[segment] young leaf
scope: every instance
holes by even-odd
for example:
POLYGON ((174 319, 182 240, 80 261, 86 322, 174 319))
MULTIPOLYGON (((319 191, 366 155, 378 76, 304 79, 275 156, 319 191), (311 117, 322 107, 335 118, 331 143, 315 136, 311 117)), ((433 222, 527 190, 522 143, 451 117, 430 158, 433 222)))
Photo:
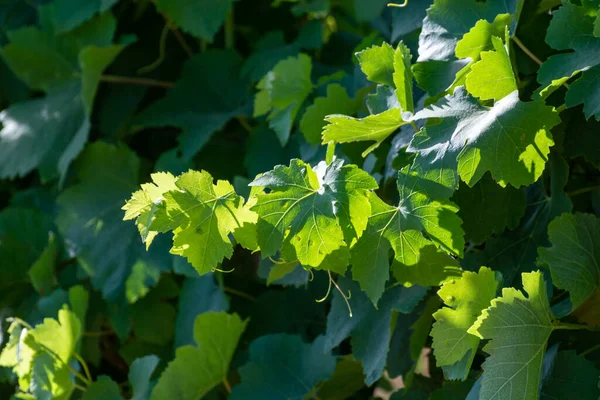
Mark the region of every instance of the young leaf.
POLYGON ((565 214, 553 220, 548 226, 548 233, 552 247, 548 248, 540 247, 539 251, 538 265, 548 267, 551 273, 553 284, 557 287, 568 291, 574 308, 578 307, 596 291, 600 285, 600 223, 600 219, 590 214, 565 214))
POLYGON ((222 381, 227 378, 230 363, 240 338, 248 321, 242 321, 240 317, 235 314, 208 312, 198 316, 194 325, 194 338, 198 347, 188 345, 180 347, 176 350, 175 358, 165 369, 152 392, 150 400, 164 400, 176 398, 182 400, 195 400, 201 397, 222 381), (199 375, 198 371, 203 371, 199 375))
POLYGON ((269 126, 275 131, 282 146, 287 144, 292 127, 300 108, 313 89, 311 79, 312 63, 310 57, 301 53, 298 57, 290 57, 278 63, 257 85, 258 92, 255 97, 254 108, 254 117, 262 116, 268 114, 269 126))
POLYGON ((484 310, 467 332, 480 338, 490 340, 483 350, 490 354, 483 365, 483 374, 481 390, 479 395, 481 400, 488 400, 501 398, 509 400, 538 397, 542 372, 542 363, 547 342, 553 327, 545 283, 541 271, 522 274, 523 286, 528 296, 513 288, 503 288, 502 297, 492 300, 491 306, 484 310))
POLYGON ((433 316, 436 321, 433 325, 431 333, 435 358, 437 366, 450 366, 460 362, 463 369, 460 379, 465 380, 468 375, 480 341, 478 337, 466 332, 473 324, 484 308, 488 307, 491 301, 495 298, 498 285, 494 272, 488 268, 482 267, 478 273, 467 271, 463 273, 461 279, 453 279, 444 283, 437 293, 447 306, 435 312, 433 316), (467 362, 461 362, 464 358, 467 362))
POLYGON ((335 114, 353 115, 356 111, 358 105, 357 101, 349 97, 345 88, 338 84, 334 83, 327 86, 327 96, 316 98, 313 104, 307 108, 300 122, 300 129, 307 141, 313 144, 319 144, 321 140, 321 135, 323 128, 326 124, 325 119, 328 115, 335 114))
POLYGON ((455 170, 468 185, 472 186, 479 181, 486 171, 490 171, 493 178, 503 186, 510 184, 517 187, 535 182, 543 172, 550 148, 554 143, 549 130, 561 121, 554 110, 540 101, 528 102, 520 102, 517 90, 497 102, 490 108, 481 105, 462 88, 458 86, 452 96, 447 96, 438 103, 415 114, 414 120, 440 118, 441 122, 426 126, 413 138, 408 151, 419 153, 415 163, 425 176, 451 190, 455 188, 458 182, 455 174, 442 172, 455 170))
POLYGON ((505 97, 518 89, 508 52, 501 39, 493 35, 491 39, 495 51, 490 51, 482 52, 480 61, 471 66, 471 72, 467 75, 465 84, 468 92, 482 100, 492 100, 497 101, 505 97))
POLYGON ((319 382, 329 379, 333 374, 336 364, 334 355, 323 352, 323 338, 319 337, 311 344, 304 343, 300 336, 278 334, 264 336, 254 341, 250 346, 249 362, 240 369, 241 383, 234 388, 229 398, 233 400, 270 399, 282 399, 305 398, 319 382))
POLYGON ((470 58, 474 61, 478 61, 481 57, 481 53, 485 51, 495 50, 494 40, 493 37, 502 38, 505 36, 505 28, 510 25, 513 17, 509 14, 500 14, 495 17, 493 22, 491 23, 484 19, 478 21, 470 31, 464 34, 462 38, 456 45, 455 54, 457 58, 461 59, 466 58, 470 58))
POLYGON ((155 214, 157 211, 160 203, 163 199, 163 194, 169 191, 177 189, 174 176, 168 172, 164 173, 159 172, 151 175, 153 183, 142 184, 141 189, 133 193, 131 197, 122 208, 125 212, 124 220, 136 219, 137 226, 143 241, 146 245, 147 250, 158 233, 149 229, 155 218, 155 214))
POLYGON ((284 252, 283 256, 288 261, 298 259, 301 264, 307 267, 323 268, 343 272, 348 264, 349 258, 348 246, 365 230, 371 207, 366 193, 377 188, 375 180, 365 172, 353 165, 344 166, 342 160, 336 160, 329 165, 322 163, 314 168, 300 160, 295 159, 290 162, 290 167, 278 166, 255 179, 250 185, 268 188, 271 192, 258 195, 256 206, 252 208, 259 216, 257 225, 258 241, 263 258, 274 255, 283 246, 284 252))
POLYGON ((174 235, 171 253, 186 257, 190 263, 201 275, 213 270, 226 258, 230 258, 233 253, 233 245, 229 236, 246 223, 254 223, 255 219, 254 213, 244 206, 244 199, 236 194, 232 185, 226 181, 218 181, 214 185, 212 176, 207 172, 190 171, 179 176, 175 182, 176 189, 163 193, 162 198, 150 227, 151 231, 162 232, 173 231, 174 235))
POLYGON ((394 73, 395 50, 389 44, 384 42, 381 46, 372 46, 356 54, 361 69, 369 81, 376 83, 394 87, 394 81, 393 77, 394 73))
POLYGON ((323 139, 322 143, 325 144, 331 141, 338 143, 348 143, 360 141, 374 141, 376 142, 363 152, 361 156, 365 157, 374 150, 393 133, 402 126, 408 123, 408 121, 403 121, 400 108, 394 108, 378 114, 368 116, 364 118, 355 118, 344 115, 327 115, 324 120, 328 123, 325 127, 322 135, 323 139))

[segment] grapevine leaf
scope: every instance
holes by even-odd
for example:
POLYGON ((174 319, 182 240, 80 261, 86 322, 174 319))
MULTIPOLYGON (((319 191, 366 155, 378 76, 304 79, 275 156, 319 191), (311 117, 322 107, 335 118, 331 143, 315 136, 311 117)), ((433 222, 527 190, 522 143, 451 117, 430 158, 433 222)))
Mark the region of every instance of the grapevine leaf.
POLYGON ((384 43, 380 46, 372 46, 356 54, 362 71, 367 77, 372 82, 396 88, 396 96, 403 111, 414 112, 412 88, 411 54, 409 49, 401 42, 395 50, 388 44, 384 43))
POLYGON ((241 57, 233 51, 219 51, 215 50, 196 55, 189 59, 184 65, 181 77, 165 97, 152 104, 137 117, 135 123, 145 127, 175 126, 183 130, 178 139, 181 151, 185 159, 190 159, 203 148, 215 132, 223 128, 228 121, 238 115, 246 113, 246 109, 249 102, 249 82, 240 77, 242 61, 241 57), (197 95, 202 92, 202 96, 197 95))
POLYGON ((600 396, 600 390, 598 384, 598 377, 600 373, 593 363, 587 360, 581 355, 577 355, 573 350, 559 352, 553 361, 551 371, 542 388, 540 395, 540 400, 548 400, 560 398, 567 398, 575 400, 596 399, 600 396))
POLYGON ((72 380, 69 369, 59 361, 55 360, 49 353, 41 353, 34 357, 29 390, 36 398, 41 400, 64 399, 68 399, 73 391, 73 387, 72 380))
POLYGON ((342 160, 336 160, 329 165, 321 163, 314 169, 302 161, 293 159, 288 166, 278 166, 255 179, 250 185, 268 188, 270 192, 266 194, 259 194, 256 206, 252 207, 259 217, 257 225, 258 241, 263 258, 274 255, 283 246, 287 254, 294 253, 296 257, 284 257, 288 262, 297 258, 301 264, 308 267, 323 268, 344 272, 349 260, 348 246, 363 233, 371 210, 367 193, 377 188, 375 180, 365 172, 353 165, 344 166, 342 160))
POLYGON ((493 22, 491 23, 484 19, 478 21, 470 31, 466 33, 456 45, 455 54, 457 58, 461 59, 466 58, 470 58, 475 61, 480 60, 482 52, 496 49, 495 48, 493 37, 504 38, 506 27, 510 25, 512 18, 511 14, 501 14, 496 16, 493 22))
POLYGON ((9 338, 0 354, 0 367, 10 367, 14 373, 19 377, 19 385, 22 390, 28 390, 32 366, 33 359, 37 352, 24 340, 27 337, 28 329, 22 326, 19 322, 13 321, 7 331, 9 338))
POLYGON ((569 108, 580 104, 584 105, 583 110, 587 119, 595 115, 597 120, 600 120, 600 65, 599 65, 582 73, 581 77, 570 86, 565 99, 565 103, 569 108))
POLYGON ((372 46, 356 54, 361 69, 369 81, 376 83, 394 87, 394 71, 395 51, 392 46, 387 43, 384 43, 380 46, 372 46))
POLYGON ((408 151, 420 153, 415 163, 423 172, 424 176, 448 188, 447 195, 458 185, 455 170, 468 185, 472 186, 479 181, 486 171, 490 171, 493 178, 503 186, 510 184, 517 187, 535 182, 543 172, 550 148, 554 144, 549 130, 560 122, 557 113, 540 101, 520 102, 517 90, 497 102, 490 108, 481 105, 462 88, 458 86, 453 95, 447 96, 438 103, 415 114, 414 119, 440 118, 441 122, 434 125, 427 125, 414 137, 408 151))
POLYGON ((31 267, 28 272, 29 278, 30 276, 32 286, 40 293, 48 293, 56 283, 55 272, 55 265, 57 254, 57 245, 54 233, 50 233, 47 246, 36 262, 31 267))
POLYGON ((506 232, 500 236, 491 238, 486 241, 484 251, 476 253, 469 253, 465 258, 464 263, 472 267, 468 269, 475 269, 482 265, 486 265, 493 269, 502 273, 505 286, 512 286, 521 272, 528 272, 536 269, 537 247, 548 244, 547 225, 555 218, 566 212, 570 212, 572 208, 572 203, 569 197, 564 191, 569 175, 569 169, 567 163, 556 155, 551 154, 549 162, 549 173, 550 177, 548 186, 540 180, 530 187, 527 191, 526 202, 527 208, 519 226, 512 232, 506 232))
POLYGON ((443 300, 446 306, 433 314, 435 321, 431 333, 435 358, 437 366, 449 366, 459 362, 465 357, 467 357, 460 379, 465 380, 468 375, 480 341, 478 337, 466 332, 475 321, 484 308, 488 307, 492 299, 496 297, 498 283, 492 270, 482 267, 478 273, 467 271, 463 273, 461 279, 446 281, 438 292, 439 297, 443 300))
MULTIPOLYGON (((58 197, 59 211, 56 221, 62 234, 73 246, 73 250, 86 273, 90 275, 93 286, 102 291, 105 298, 117 301, 125 298, 126 281, 132 274, 133 266, 138 261, 144 261, 141 278, 145 278, 148 274, 171 269, 170 258, 165 262, 165 258, 161 253, 149 255, 145 252, 135 227, 122 221, 121 205, 137 186, 139 170, 139 159, 128 149, 97 142, 87 148, 78 161, 77 177, 79 182, 66 190, 58 197), (89 202, 90 196, 94 197, 94 202, 89 202)), ((143 279, 141 285, 146 288, 151 282, 156 283, 156 278, 149 282, 143 279)))
POLYGON ((157 367, 161 359, 153 355, 150 355, 136 360, 131 364, 128 377, 133 389, 133 395, 131 400, 145 400, 149 398, 152 387, 151 378, 157 367))
POLYGON ((548 226, 548 233, 552 247, 548 248, 539 248, 538 265, 548 267, 551 273, 553 284, 557 287, 568 291, 574 308, 578 307, 596 291, 600 285, 600 233, 600 219, 590 214, 565 214, 553 220, 548 226))
MULTIPOLYGON (((89 46, 105 47, 110 46, 116 27, 116 20, 108 12, 90 20, 78 28, 66 34, 60 35, 55 35, 55 27, 46 23, 43 30, 33 26, 21 28, 8 33, 10 43, 2 48, 2 55, 7 64, 15 74, 32 88, 47 91, 58 88, 64 84, 78 80, 78 76, 81 71, 78 58, 81 50, 89 46)), ((42 16, 49 13, 51 6, 41 7, 42 16)))
POLYGON ((487 51, 480 54, 481 60, 471 66, 471 71, 466 78, 466 89, 473 95, 482 100, 491 100, 498 101, 518 89, 508 52, 501 40, 497 37, 493 36, 492 41, 495 51, 487 51))
POLYGON ((0 257, 2 264, 0 271, 0 291, 7 291, 11 286, 20 281, 26 281, 30 267, 43 256, 48 246, 49 236, 56 231, 51 217, 39 211, 33 209, 15 208, 10 207, 0 211, 0 257))
POLYGON ((121 395, 119 387, 110 377, 106 376, 101 376, 87 388, 83 396, 82 400, 123 400, 123 397, 121 395))
POLYGON ((600 86, 598 82, 598 68, 593 68, 600 65, 600 38, 593 36, 594 26, 594 18, 590 13, 589 5, 579 6, 569 2, 564 2, 560 8, 552 14, 553 18, 547 31, 546 42, 555 49, 560 50, 572 49, 572 52, 567 52, 551 56, 541 66, 538 75, 538 81, 542 84, 541 93, 543 97, 547 96, 580 71, 584 71, 574 87, 567 92, 566 105, 571 107, 584 102, 584 111, 587 118, 595 115, 596 119, 600 119, 598 98, 595 94, 600 86))
MULTIPOLYGON (((174 231, 173 246, 170 253, 186 257, 190 263, 202 275, 215 269, 225 258, 230 258, 233 253, 233 246, 228 235, 243 227, 245 223, 252 223, 255 218, 255 214, 243 206, 244 199, 236 194, 233 187, 228 181, 218 181, 214 185, 212 176, 207 172, 190 171, 179 176, 175 182, 176 189, 163 193, 162 197, 150 226, 150 232, 163 232, 174 231)), ((136 198, 131 200, 137 202, 136 198)))
POLYGON ((311 344, 304 343, 300 336, 277 334, 260 337, 250 345, 249 362, 240 368, 241 383, 234 388, 230 396, 231 400, 255 399, 260 398, 278 400, 284 400, 296 398, 304 398, 319 382, 329 379, 332 375, 336 367, 335 357, 328 352, 323 354, 323 338, 319 337, 311 344))
POLYGON ((122 208, 125 212, 124 220, 136 219, 136 223, 142 239, 146 245, 147 250, 158 233, 150 230, 150 226, 155 218, 155 214, 158 209, 158 205, 163 198, 163 194, 169 191, 178 189, 175 183, 175 178, 171 173, 158 173, 151 174, 153 183, 142 184, 141 189, 133 193, 131 198, 122 208))
POLYGON ((111 8, 119 0, 94 0, 83 2, 71 0, 57 0, 53 2, 53 22, 59 32, 64 32, 72 30, 84 22, 92 18, 96 13, 103 13, 111 8))
POLYGON ((331 141, 338 143, 347 143, 361 141, 374 141, 376 142, 361 154, 365 157, 374 150, 393 133, 408 122, 403 120, 400 108, 394 108, 379 114, 371 115, 364 118, 355 118, 344 115, 329 115, 324 119, 328 123, 323 130, 323 145, 331 141))
POLYGON ((176 316, 176 311, 174 306, 168 303, 160 301, 150 296, 149 296, 135 303, 132 308, 133 318, 133 332, 138 340, 157 345, 166 345, 171 341, 174 332, 176 316))
POLYGON ((325 351, 329 351, 337 346, 350 335, 354 357, 361 361, 365 378, 365 384, 370 385, 379 379, 384 369, 390 344, 391 334, 390 327, 393 310, 410 314, 425 295, 426 289, 420 286, 415 286, 408 288, 397 286, 386 291, 380 301, 379 306, 375 308, 364 292, 360 291, 357 283, 347 278, 339 278, 338 284, 344 293, 351 292, 349 302, 353 315, 349 315, 347 305, 339 292, 334 293, 331 308, 327 317, 327 325, 324 346, 325 351))
POLYGON ((446 91, 457 81, 457 77, 459 73, 468 70, 467 66, 471 63, 471 59, 460 59, 462 60, 444 61, 433 60, 424 62, 420 62, 413 65, 412 70, 419 87, 426 91, 431 96, 437 95, 446 91))
POLYGON ((350 397, 364 387, 364 376, 360 362, 357 361, 351 358, 351 356, 347 356, 337 363, 336 368, 331 379, 325 382, 319 389, 319 398, 323 398, 331 400, 344 400, 350 397))
POLYGON ((300 108, 313 89, 311 79, 312 63, 310 57, 301 53, 298 57, 290 57, 280 62, 268 73, 261 80, 257 86, 258 92, 255 97, 254 108, 254 117, 268 115, 269 126, 276 132, 282 146, 287 145, 292 127, 300 108))
POLYGON ((394 8, 391 10, 392 18, 392 24, 390 41, 396 43, 401 37, 422 27, 423 20, 426 15, 426 10, 432 5, 432 0, 415 0, 408 3, 402 8, 394 8))
POLYGON ((524 215, 526 207, 526 200, 524 191, 509 186, 505 188, 501 187, 487 175, 471 188, 464 185, 454 194, 453 199, 459 207, 458 214, 463 221, 463 227, 467 238, 477 244, 481 244, 489 237, 494 234, 501 234, 506 228, 515 229, 524 215))
POLYGON ((370 195, 372 212, 365 232, 351 249, 352 273, 354 279, 358 281, 375 305, 383 292, 389 269, 389 250, 393 248, 395 255, 392 270, 397 280, 405 284, 436 285, 448 278, 460 273, 456 261, 436 248, 433 243, 458 256, 462 256, 464 243, 460 220, 456 215, 457 207, 449 201, 440 201, 432 200, 423 186, 423 180, 406 166, 398 175, 398 187, 400 194, 400 201, 397 207, 387 205, 375 195, 370 195), (434 242, 425 238, 423 234, 427 234, 434 242))
POLYGON ((307 141, 313 144, 319 144, 321 140, 321 133, 326 123, 324 117, 336 113, 347 115, 351 115, 355 113, 358 105, 357 101, 349 97, 345 88, 338 84, 331 84, 327 86, 327 93, 325 97, 320 97, 316 98, 313 104, 307 108, 300 122, 300 129, 307 141))
POLYGON ((542 365, 547 341, 553 329, 550 308, 546 292, 546 286, 541 271, 522 274, 523 286, 528 296, 513 288, 503 288, 502 297, 492 300, 492 305, 482 312, 468 332, 481 338, 490 340, 483 349, 490 355, 483 364, 483 374, 480 399, 485 400, 497 398, 508 399, 537 398, 539 393, 542 365))
POLYGON ((208 312, 197 317, 194 326, 194 338, 198 347, 188 345, 177 348, 174 360, 170 363, 162 374, 152 392, 151 400, 158 400, 169 399, 194 400, 206 393, 226 378, 229 370, 229 366, 241 335, 245 329, 247 322, 242 320, 235 314, 208 312), (203 371, 199 375, 198 371, 203 371))
POLYGON ((398 45, 394 54, 394 67, 393 82, 396 89, 396 95, 403 111, 414 113, 413 94, 413 74, 411 68, 411 61, 412 57, 409 48, 401 42, 398 45))
POLYGON ((159 11, 167 16, 176 26, 180 27, 185 31, 201 39, 211 42, 223 24, 226 18, 231 11, 233 6, 233 0, 222 0, 218 1, 208 0, 156 0, 156 6, 159 11))
POLYGON ((57 175, 64 177, 68 167, 81 150, 87 139, 90 128, 90 124, 83 105, 79 83, 71 84, 40 99, 36 99, 16 104, 0 113, 0 121, 3 125, 0 135, 0 176, 6 178, 23 177, 34 169, 39 168, 43 181, 49 180, 57 175))
POLYGON ((66 307, 58 311, 58 320, 50 318, 45 318, 42 324, 38 325, 28 333, 25 340, 28 345, 37 352, 49 352, 65 365, 69 362, 75 350, 82 333, 81 323, 75 314, 66 307))
POLYGON ((510 28, 511 33, 515 31, 517 21, 523 4, 522 0, 513 0, 505 2, 479 2, 472 0, 435 0, 432 6, 427 11, 427 15, 423 22, 423 27, 419 37, 419 61, 437 60, 444 61, 449 60, 453 57, 457 43, 464 34, 480 20, 485 20, 492 23, 499 14, 510 14, 515 16, 510 28))
POLYGON ((226 311, 229 307, 227 298, 220 288, 215 285, 213 274, 208 274, 200 277, 188 278, 184 281, 182 286, 178 304, 178 310, 175 328, 175 333, 174 344, 176 348, 186 345, 193 345, 194 322, 197 316, 206 312, 213 311, 217 312, 222 311, 226 311))

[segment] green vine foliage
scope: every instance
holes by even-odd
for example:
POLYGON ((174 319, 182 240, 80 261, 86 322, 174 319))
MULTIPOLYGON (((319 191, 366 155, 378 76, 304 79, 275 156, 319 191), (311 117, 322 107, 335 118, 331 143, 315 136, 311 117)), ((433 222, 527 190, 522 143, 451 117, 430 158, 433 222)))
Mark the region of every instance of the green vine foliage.
POLYGON ((377 0, 103 0, 7 0, 0 3, 0 399, 149 400, 348 399, 597 400, 600 396, 600 5, 597 0, 412 0, 396 5, 377 0))

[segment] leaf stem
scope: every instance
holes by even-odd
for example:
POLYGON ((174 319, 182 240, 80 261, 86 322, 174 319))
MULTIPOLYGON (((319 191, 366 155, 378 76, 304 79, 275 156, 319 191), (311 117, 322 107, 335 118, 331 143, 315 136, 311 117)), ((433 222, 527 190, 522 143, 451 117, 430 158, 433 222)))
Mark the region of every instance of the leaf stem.
POLYGON ((114 332, 111 330, 104 330, 106 331, 88 332, 84 332, 83 331, 82 336, 87 337, 95 337, 108 336, 113 334, 114 332))
POLYGON ((560 113, 566 109, 567 109, 567 108, 566 104, 562 104, 562 105, 556 108, 557 113, 560 113))
POLYGON ((571 191, 567 192, 566 194, 569 196, 574 196, 586 193, 597 190, 600 190, 600 185, 594 185, 596 186, 587 187, 571 191))
POLYGON ((74 352, 73 355, 81 365, 84 371, 87 378, 90 382, 93 381, 90 371, 87 364, 83 358, 76 352, 74 352))
POLYGON ((400 8, 404 7, 408 5, 408 0, 405 0, 404 2, 400 4, 398 3, 389 3, 388 2, 387 7, 393 7, 400 8))
POLYGON ((145 86, 149 86, 160 87, 169 89, 175 86, 174 82, 161 81, 152 79, 132 77, 128 77, 112 75, 100 75, 100 81, 107 82, 122 84, 128 84, 145 86))
POLYGON ((534 54, 522 43, 518 37, 512 35, 512 39, 523 52, 531 59, 540 66, 543 62, 534 54))
POLYGON ((16 322, 30 330, 34 329, 30 324, 20 318, 16 317, 7 318, 8 323, 9 322, 16 322))
POLYGON ((80 386, 75 383, 72 384, 74 388, 79 390, 83 392, 86 392, 87 389, 84 387, 80 386))
POLYGON ((595 351, 599 349, 600 349, 600 344, 598 344, 586 350, 579 355, 582 356, 586 356, 586 355, 595 351))
POLYGON ((232 8, 226 19, 225 24, 225 49, 235 49, 235 28, 234 11, 232 6, 232 8))
POLYGON ((139 68, 137 71, 138 74, 142 74, 150 72, 154 70, 160 66, 164 62, 166 55, 166 40, 168 35, 169 29, 168 23, 164 25, 159 41, 159 55, 157 59, 150 64, 146 66, 139 68))
POLYGON ((237 296, 240 297, 244 298, 253 302, 257 301, 256 297, 242 291, 225 286, 223 286, 223 291, 237 296))
POLYGON ((163 15, 166 24, 173 33, 179 43, 188 56, 190 57, 194 55, 194 53, 185 40, 183 36, 177 28, 167 17, 163 15))
POLYGON ((222 383, 223 383, 223 385, 228 394, 231 394, 232 390, 230 383, 228 381, 227 377, 225 377, 222 383))
POLYGON ((253 131, 253 129, 248 122, 245 116, 241 115, 239 116, 237 116, 236 119, 243 128, 249 133, 253 131))
POLYGON ((556 321, 553 327, 554 330, 580 330, 599 331, 600 329, 600 328, 595 327, 587 325, 579 324, 566 323, 564 322, 556 321))

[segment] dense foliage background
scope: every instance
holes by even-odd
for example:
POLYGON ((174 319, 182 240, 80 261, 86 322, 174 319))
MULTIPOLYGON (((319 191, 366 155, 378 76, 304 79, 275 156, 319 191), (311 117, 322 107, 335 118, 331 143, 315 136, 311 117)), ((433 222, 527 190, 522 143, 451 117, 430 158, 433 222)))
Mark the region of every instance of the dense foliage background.
POLYGON ((53 0, 1 0, 0 5, 0 123, 0 398, 50 399, 301 399, 342 400, 392 396, 396 399, 599 399, 600 327, 600 6, 598 0, 434 0, 411 0, 402 7, 388 7, 380 0, 53 0))

